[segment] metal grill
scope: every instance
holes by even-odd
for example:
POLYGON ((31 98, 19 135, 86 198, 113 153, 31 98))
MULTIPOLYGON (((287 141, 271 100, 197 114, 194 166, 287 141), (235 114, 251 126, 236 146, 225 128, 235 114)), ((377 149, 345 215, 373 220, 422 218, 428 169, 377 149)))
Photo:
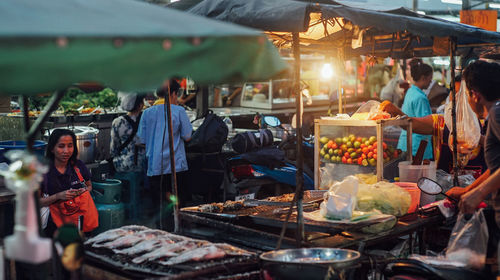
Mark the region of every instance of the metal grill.
POLYGON ((126 277, 137 278, 160 277, 164 277, 168 279, 190 279, 197 278, 244 279, 258 279, 258 272, 259 268, 257 255, 249 256, 227 257, 219 259, 204 261, 193 261, 175 265, 162 265, 154 261, 150 261, 140 264, 135 264, 131 261, 133 257, 116 254, 108 249, 98 249, 90 247, 86 249, 86 260, 101 267, 108 269, 126 277))

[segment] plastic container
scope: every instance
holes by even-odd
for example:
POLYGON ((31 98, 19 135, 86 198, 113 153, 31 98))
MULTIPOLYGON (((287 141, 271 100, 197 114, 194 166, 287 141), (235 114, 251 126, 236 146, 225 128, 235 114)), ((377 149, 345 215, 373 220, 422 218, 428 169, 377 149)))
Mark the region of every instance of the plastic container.
MULTIPOLYGON (((26 149, 27 146, 25 141, 20 140, 12 141, 14 140, 10 140, 6 141, 0 141, 0 162, 9 162, 9 160, 4 156, 6 152, 10 151, 11 150, 22 150, 26 149)), ((39 140, 35 140, 33 147, 33 149, 34 153, 43 157, 45 153, 46 145, 47 147, 47 142, 39 140)))
POLYGON ((415 212, 420 202, 421 194, 421 192, 416 183, 404 182, 395 182, 396 185, 404 189, 410 193, 411 197, 411 204, 408 210, 408 213, 412 213, 415 212))
POLYGON ((104 204, 116 204, 121 202, 122 190, 122 181, 115 179, 107 179, 107 180, 100 182, 99 181, 93 182, 92 187, 93 185, 92 195, 95 203, 104 204))
MULTIPOLYGON (((428 165, 411 165, 409 161, 403 161, 398 164, 399 172, 400 182, 411 182, 415 183, 422 177, 427 177, 433 180, 436 180, 436 166, 434 160, 428 165)), ((421 192, 420 201, 420 205, 425 205, 431 203, 435 201, 435 195, 429 195, 421 192)))

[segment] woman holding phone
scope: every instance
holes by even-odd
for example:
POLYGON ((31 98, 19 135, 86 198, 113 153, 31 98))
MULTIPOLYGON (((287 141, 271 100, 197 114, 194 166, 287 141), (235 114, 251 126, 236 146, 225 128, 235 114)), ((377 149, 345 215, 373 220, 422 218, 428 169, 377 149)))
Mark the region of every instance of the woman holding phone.
POLYGON ((50 209, 50 214, 44 230, 47 236, 51 237, 57 228, 66 223, 71 223, 76 224, 83 218, 83 222, 82 231, 89 232, 98 226, 98 215, 93 201, 89 193, 92 189, 91 174, 83 162, 77 159, 78 151, 76 145, 76 137, 73 131, 66 129, 54 129, 50 135, 45 155, 49 162, 49 172, 45 174, 41 187, 42 196, 40 200, 41 207, 48 206, 50 209))

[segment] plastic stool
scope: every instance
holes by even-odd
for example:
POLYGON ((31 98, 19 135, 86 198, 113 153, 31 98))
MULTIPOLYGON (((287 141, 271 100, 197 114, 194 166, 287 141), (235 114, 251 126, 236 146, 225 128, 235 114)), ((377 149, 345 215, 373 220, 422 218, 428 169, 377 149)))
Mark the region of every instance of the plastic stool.
POLYGON ((139 216, 140 190, 141 183, 143 182, 143 172, 116 172, 113 178, 128 182, 129 190, 129 199, 125 206, 129 215, 129 219, 137 220, 139 216))

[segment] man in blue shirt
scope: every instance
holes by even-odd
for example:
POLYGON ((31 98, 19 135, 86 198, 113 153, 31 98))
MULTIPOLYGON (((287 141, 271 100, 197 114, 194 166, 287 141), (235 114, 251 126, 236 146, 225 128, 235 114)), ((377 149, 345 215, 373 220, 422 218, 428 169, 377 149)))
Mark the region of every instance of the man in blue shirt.
MULTIPOLYGON (((170 94, 167 86, 158 90, 157 94, 160 98, 154 105, 143 112, 137 133, 142 143, 146 145, 147 170, 147 174, 151 188, 153 205, 158 211, 160 204, 167 201, 167 196, 172 189, 170 185, 172 169, 170 163, 170 155, 168 131, 165 100, 166 94, 170 98, 173 132, 175 163, 175 167, 178 185, 179 202, 182 203, 189 199, 189 193, 186 188, 185 179, 185 175, 188 168, 184 146, 184 142, 191 140, 192 127, 188 117, 183 107, 177 105, 177 95, 180 85, 173 79, 169 81, 170 94)), ((165 205, 171 208, 172 204, 165 203, 161 209, 165 209, 165 205)))

